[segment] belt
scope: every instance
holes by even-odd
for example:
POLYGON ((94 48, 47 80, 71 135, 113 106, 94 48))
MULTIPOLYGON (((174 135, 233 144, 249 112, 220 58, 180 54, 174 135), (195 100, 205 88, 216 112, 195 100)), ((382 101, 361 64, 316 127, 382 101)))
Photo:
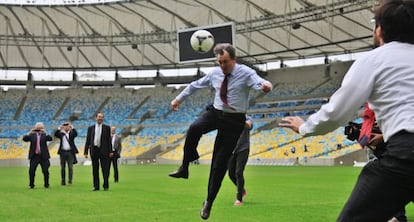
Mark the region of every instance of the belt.
POLYGON ((237 117, 245 116, 245 113, 233 112, 225 112, 221 110, 219 110, 215 108, 213 108, 213 111, 218 114, 222 116, 237 117))
POLYGON ((402 130, 393 135, 400 136, 401 135, 414 136, 414 133, 413 132, 409 132, 405 130, 402 130))
POLYGON ((60 151, 69 152, 72 150, 63 150, 63 149, 60 151))

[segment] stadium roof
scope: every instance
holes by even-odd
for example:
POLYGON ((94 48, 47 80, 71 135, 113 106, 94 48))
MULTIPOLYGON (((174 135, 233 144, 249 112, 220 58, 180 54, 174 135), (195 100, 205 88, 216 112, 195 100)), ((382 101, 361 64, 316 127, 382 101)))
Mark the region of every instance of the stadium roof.
POLYGON ((213 0, 135 0, 110 3, 72 5, 76 3, 68 0, 66 5, 19 5, 5 4, 0 6, 0 67, 11 69, 15 68, 34 69, 147 69, 207 65, 213 63, 199 64, 178 64, 177 45, 177 30, 193 27, 231 22, 235 22, 236 42, 239 57, 252 64, 276 61, 346 53, 369 50, 372 45, 372 10, 379 0, 229 0, 225 1, 213 0))

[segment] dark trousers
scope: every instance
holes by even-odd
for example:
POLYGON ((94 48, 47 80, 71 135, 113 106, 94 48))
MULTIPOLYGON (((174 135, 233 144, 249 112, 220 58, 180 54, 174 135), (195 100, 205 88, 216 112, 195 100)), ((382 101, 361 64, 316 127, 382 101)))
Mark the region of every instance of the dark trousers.
POLYGON ((62 184, 65 184, 66 174, 66 163, 68 166, 68 182, 71 183, 72 183, 73 175, 73 166, 74 156, 72 152, 71 151, 67 151, 61 150, 60 155, 61 174, 61 180, 62 184))
POLYGON ((369 162, 362 170, 359 176, 355 186, 337 221, 346 222, 350 221, 354 222, 365 221, 387 221, 391 218, 408 203, 414 199, 414 134, 403 131, 390 138, 385 148, 385 152, 377 160, 369 162))
POLYGON ((244 186, 245 182, 243 173, 248 160, 249 153, 249 149, 247 149, 242 151, 235 153, 234 152, 230 158, 228 168, 228 174, 231 180, 237 187, 237 200, 242 201, 243 194, 244 190, 244 186))
POLYGON ((49 186, 49 172, 48 170, 50 166, 50 162, 49 159, 42 159, 39 155, 35 155, 30 159, 29 176, 29 185, 30 187, 34 187, 34 185, 35 173, 38 165, 40 164, 42 169, 42 172, 44 176, 44 186, 47 187, 49 186))
POLYGON ((245 114, 228 114, 220 112, 217 112, 216 116, 216 120, 218 125, 218 130, 217 135, 215 141, 210 172, 208 187, 208 191, 207 200, 212 204, 216 197, 219 190, 221 186, 222 181, 226 173, 228 165, 229 160, 236 145, 242 131, 244 127, 245 121, 245 114))
MULTIPOLYGON (((113 164, 114 174, 114 181, 117 182, 118 182, 119 178, 118 171, 118 158, 116 157, 114 157, 110 159, 110 165, 111 165, 111 163, 113 164)), ((110 168, 112 166, 110 166, 108 167, 110 168)))
POLYGON ((393 216, 397 219, 398 219, 399 222, 407 222, 407 218, 405 214, 406 214, 405 208, 401 210, 397 212, 398 213, 393 216))
POLYGON ((209 106, 204 113, 191 124, 187 132, 185 141, 183 149, 184 149, 183 166, 188 166, 190 162, 198 159, 199 155, 197 151, 197 147, 200 139, 203 134, 210 132, 218 128, 217 121, 217 115, 214 111, 214 108, 211 106, 209 106))
POLYGON ((109 184, 108 180, 109 176, 109 154, 107 155, 103 155, 97 147, 92 147, 91 154, 92 165, 93 171, 93 184, 95 189, 99 189, 99 163, 100 163, 103 176, 104 183, 103 184, 103 188, 105 189, 109 188, 109 184))

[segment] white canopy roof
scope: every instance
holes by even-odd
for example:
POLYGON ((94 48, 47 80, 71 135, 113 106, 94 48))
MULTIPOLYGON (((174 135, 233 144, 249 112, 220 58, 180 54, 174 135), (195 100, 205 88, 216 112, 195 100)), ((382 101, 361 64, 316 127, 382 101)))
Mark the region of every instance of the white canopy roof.
MULTIPOLYGON (((128 69, 167 68, 184 66, 177 63, 177 30, 186 28, 231 22, 235 23, 237 53, 238 57, 252 64, 275 61, 345 53, 368 50, 372 45, 372 26, 370 22, 373 16, 372 10, 379 0, 228 0, 224 1, 214 0, 132 0, 105 4, 59 5, 0 5, 0 68, 51 69, 128 69)), ((184 64, 188 66, 198 66, 201 64, 184 64)))

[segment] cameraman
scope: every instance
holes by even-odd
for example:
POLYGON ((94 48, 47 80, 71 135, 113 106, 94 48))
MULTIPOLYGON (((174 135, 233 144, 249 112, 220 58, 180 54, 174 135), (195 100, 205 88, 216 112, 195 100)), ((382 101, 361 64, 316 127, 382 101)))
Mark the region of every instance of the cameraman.
POLYGON ((29 174, 30 183, 29 184, 30 189, 33 189, 35 185, 34 184, 35 172, 38 165, 41 164, 42 172, 44 176, 44 187, 49 189, 49 172, 48 170, 50 166, 50 160, 49 162, 50 157, 48 148, 47 141, 52 141, 52 137, 46 134, 43 123, 37 122, 35 126, 30 132, 29 134, 23 136, 23 141, 30 142, 29 154, 28 157, 30 161, 29 174))
POLYGON ((382 131, 385 144, 384 151, 378 160, 369 162, 365 165, 360 174, 349 198, 338 218, 338 222, 350 221, 354 222, 365 221, 386 221, 401 209, 409 202, 414 200, 414 64, 412 58, 414 58, 414 9, 414 1, 395 0, 393 1, 384 1, 374 12, 375 16, 374 43, 378 47, 356 60, 346 74, 340 88, 333 94, 329 102, 323 105, 319 111, 308 118, 306 122, 299 117, 285 117, 279 125, 290 128, 304 136, 309 136, 325 134, 337 128, 348 121, 365 101, 368 101, 375 114, 382 131))
MULTIPOLYGON (((349 126, 345 127, 345 135, 347 135, 347 138, 353 141, 358 140, 359 144, 364 148, 366 147, 368 151, 372 151, 374 156, 373 160, 380 158, 385 150, 385 143, 383 139, 383 135, 377 124, 375 120, 375 115, 373 111, 369 107, 368 103, 366 103, 364 112, 363 117, 363 121, 362 125, 350 122, 349 126), (366 139, 363 138, 370 138, 366 139)), ((407 220, 405 213, 405 208, 395 214, 393 218, 387 222, 406 222, 407 220)), ((371 158, 368 159, 371 160, 371 158)))
POLYGON ((73 173, 73 164, 77 164, 76 154, 78 150, 74 141, 78 134, 76 130, 73 127, 71 123, 67 122, 61 125, 55 133, 55 137, 60 138, 60 143, 59 148, 57 153, 58 153, 60 157, 61 173, 61 184, 62 186, 66 185, 66 178, 65 174, 66 172, 65 168, 67 162, 68 168, 68 185, 72 185, 73 173))

